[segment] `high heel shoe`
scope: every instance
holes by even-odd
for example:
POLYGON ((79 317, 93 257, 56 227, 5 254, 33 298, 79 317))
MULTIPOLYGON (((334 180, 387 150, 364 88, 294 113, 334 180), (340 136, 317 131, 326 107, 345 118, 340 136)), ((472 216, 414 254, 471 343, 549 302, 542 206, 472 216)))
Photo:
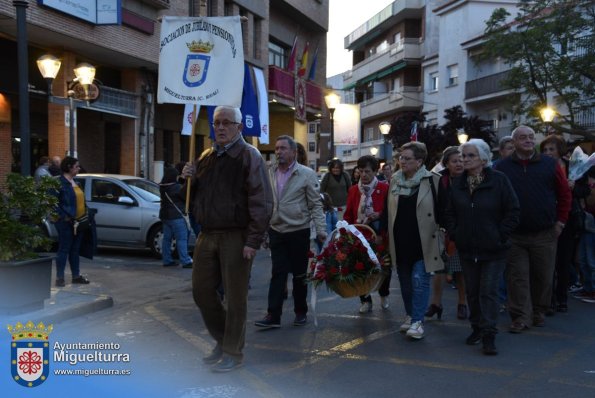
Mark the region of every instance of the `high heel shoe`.
POLYGON ((464 304, 459 304, 457 308, 457 318, 460 319, 467 319, 467 306, 464 304))
POLYGON ((440 305, 430 304, 425 314, 425 317, 432 318, 436 313, 438 321, 439 320, 441 320, 442 312, 443 314, 443 309, 442 305, 440 305))

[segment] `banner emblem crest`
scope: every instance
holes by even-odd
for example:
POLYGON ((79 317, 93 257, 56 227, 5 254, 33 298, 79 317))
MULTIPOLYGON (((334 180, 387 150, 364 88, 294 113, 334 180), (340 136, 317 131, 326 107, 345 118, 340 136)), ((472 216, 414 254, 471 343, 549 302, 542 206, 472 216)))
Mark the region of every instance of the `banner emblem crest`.
POLYGON ((211 56, 203 54, 188 54, 186 60, 183 76, 183 81, 186 86, 191 87, 197 87, 204 83, 206 79, 211 56))

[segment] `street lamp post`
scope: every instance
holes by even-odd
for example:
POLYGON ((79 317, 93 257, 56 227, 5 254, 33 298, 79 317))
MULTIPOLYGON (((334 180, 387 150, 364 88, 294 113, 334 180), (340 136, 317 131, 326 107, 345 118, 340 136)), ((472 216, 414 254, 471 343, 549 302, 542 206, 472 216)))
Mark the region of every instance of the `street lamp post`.
POLYGON ((26 20, 26 11, 29 3, 25 0, 16 0, 12 2, 16 9, 17 33, 17 62, 19 71, 18 76, 19 108, 20 140, 20 148, 21 174, 28 177, 31 173, 30 138, 29 99, 28 84, 28 50, 26 20))
POLYGON ((329 111, 330 119, 330 143, 329 147, 330 157, 331 161, 334 157, 334 113, 336 109, 340 102, 340 96, 333 92, 331 92, 325 96, 325 102, 329 111))
POLYGON ((468 134, 466 134, 465 130, 461 128, 457 130, 457 138, 460 144, 463 144, 467 142, 469 137, 468 134))
POLYGON ((546 135, 549 133, 550 125, 553 120, 555 116, 555 111, 552 107, 546 106, 540 110, 540 114, 541 118, 545 124, 546 126, 546 135))
POLYGON ((74 69, 75 79, 68 83, 67 97, 60 97, 52 95, 52 84, 60 69, 61 61, 52 55, 44 55, 37 60, 37 65, 41 74, 48 83, 48 100, 51 102, 69 106, 69 146, 68 155, 76 158, 76 144, 74 124, 77 106, 75 99, 92 100, 96 99, 98 95, 98 88, 90 92, 90 87, 94 87, 93 83, 96 69, 92 65, 85 63, 81 63, 74 69), (77 95, 76 89, 79 84, 83 89, 82 95, 77 95))
POLYGON ((379 129, 381 133, 384 140, 384 144, 383 149, 385 161, 387 163, 389 162, 392 155, 392 153, 390 154, 389 148, 390 138, 388 135, 390 131, 391 127, 391 123, 384 121, 379 124, 379 129))

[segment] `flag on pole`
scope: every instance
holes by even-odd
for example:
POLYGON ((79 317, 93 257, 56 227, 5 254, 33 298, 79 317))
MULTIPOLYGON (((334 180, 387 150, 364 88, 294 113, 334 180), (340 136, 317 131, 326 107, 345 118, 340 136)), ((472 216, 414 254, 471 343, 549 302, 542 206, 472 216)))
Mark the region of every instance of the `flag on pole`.
POLYGON ((260 126, 258 104, 258 100, 255 93, 252 82, 250 66, 245 62, 243 91, 241 108, 242 116, 242 122, 244 126, 242 132, 243 136, 253 136, 260 137, 260 126))
POLYGON ((259 106, 259 113, 260 127, 261 129, 259 141, 262 144, 269 144, 269 119, 268 96, 268 92, 265 84, 265 80, 263 70, 255 67, 253 67, 254 75, 258 94, 259 106))
MULTIPOLYGON (((185 135, 190 136, 192 133, 192 125, 193 123, 192 116, 194 104, 186 104, 185 107, 183 119, 183 124, 181 132, 181 135, 185 135)), ((200 110, 200 105, 196 103, 196 113, 194 123, 198 118, 200 110)))
POLYGON ((292 73, 296 72, 295 71, 296 62, 297 50, 297 34, 294 38, 293 45, 291 49, 289 57, 287 66, 287 70, 292 73))
POLYGON ((416 141, 418 140, 418 136, 417 132, 418 128, 418 122, 416 121, 415 120, 412 124, 410 135, 410 141, 416 141))
POLYGON ((243 42, 240 17, 181 17, 165 16, 162 21, 161 28, 159 63, 158 103, 188 103, 192 104, 240 106, 242 97, 241 87, 243 82, 244 62, 243 42))
POLYGON ((298 76, 302 77, 306 74, 306 70, 308 62, 308 56, 309 44, 307 41, 303 51, 299 70, 298 71, 298 76))
POLYGON ((210 139, 215 140, 215 135, 213 125, 214 115, 214 111, 216 107, 217 106, 209 106, 205 108, 207 109, 207 115, 209 126, 210 131, 209 135, 210 139))
POLYGON ((317 65, 317 60, 319 47, 317 47, 314 55, 312 63, 310 67, 310 71, 308 76, 308 80, 314 80, 315 76, 316 69, 317 65))

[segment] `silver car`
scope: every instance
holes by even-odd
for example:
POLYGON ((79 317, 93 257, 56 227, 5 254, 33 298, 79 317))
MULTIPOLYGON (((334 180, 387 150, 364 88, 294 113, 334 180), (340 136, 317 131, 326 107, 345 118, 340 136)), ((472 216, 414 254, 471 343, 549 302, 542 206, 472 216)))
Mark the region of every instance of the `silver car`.
MULTIPOLYGON (((159 184, 143 178, 132 176, 112 174, 78 174, 75 179, 84 191, 87 207, 98 210, 95 216, 97 232, 98 245, 107 246, 119 246, 135 248, 149 248, 156 256, 161 256, 162 230, 162 224, 159 218, 160 200, 159 184)), ((49 236, 57 239, 57 231, 52 223, 46 221, 45 226, 49 236)), ((188 244, 193 247, 196 238, 192 232, 188 244)), ((175 240, 172 249, 175 254, 175 240)))

